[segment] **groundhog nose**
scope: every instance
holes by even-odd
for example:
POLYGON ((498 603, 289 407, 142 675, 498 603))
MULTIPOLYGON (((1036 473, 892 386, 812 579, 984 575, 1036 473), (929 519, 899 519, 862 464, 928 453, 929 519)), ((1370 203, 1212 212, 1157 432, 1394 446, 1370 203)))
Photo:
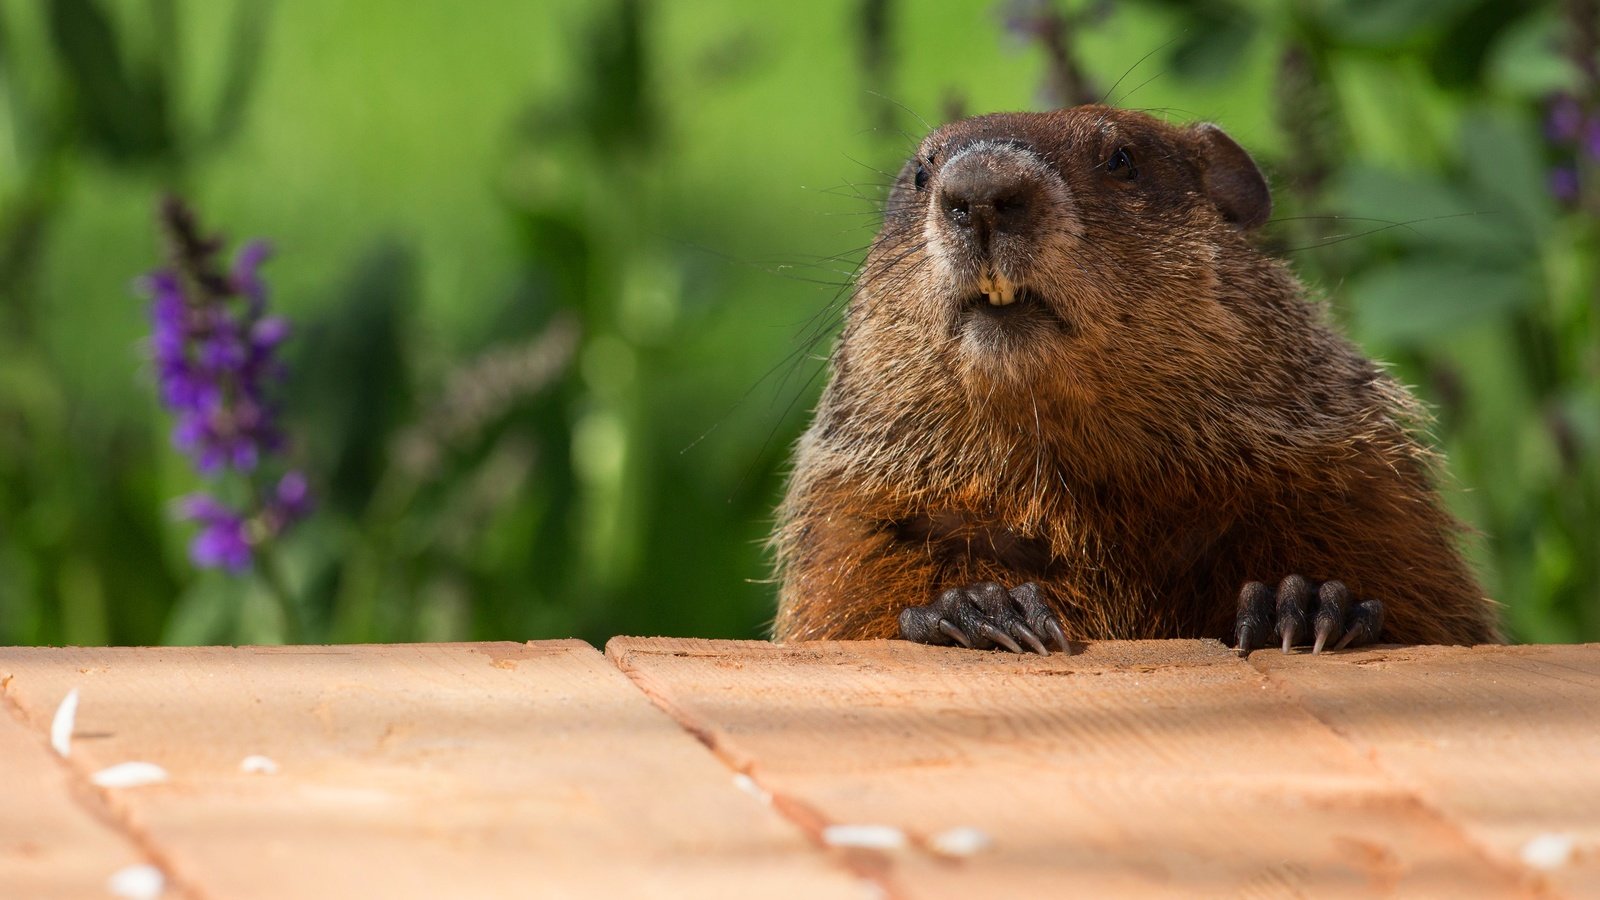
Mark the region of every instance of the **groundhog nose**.
POLYGON ((1024 233, 1031 223, 1037 209, 1040 189, 1036 178, 1026 171, 1021 171, 1004 156, 974 150, 954 160, 941 175, 940 206, 947 221, 957 233, 967 237, 984 249, 995 235, 1024 233))

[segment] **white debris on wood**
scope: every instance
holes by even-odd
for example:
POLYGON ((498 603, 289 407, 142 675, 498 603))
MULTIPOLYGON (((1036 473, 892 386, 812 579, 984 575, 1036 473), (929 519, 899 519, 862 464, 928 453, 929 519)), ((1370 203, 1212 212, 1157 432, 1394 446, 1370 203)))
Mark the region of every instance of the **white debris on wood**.
POLYGON ((896 849, 904 847, 907 842, 906 834, 897 827, 882 825, 832 825, 824 828, 822 834, 823 843, 832 847, 841 847, 875 849, 896 849))
POLYGON ((747 774, 737 772, 733 777, 734 784, 742 791, 752 796, 765 805, 770 805, 772 801, 772 795, 747 774))
POLYGON ((1520 855, 1523 863, 1535 869, 1550 870, 1561 868, 1570 862, 1574 854, 1575 840, 1572 835, 1560 833, 1545 833, 1532 838, 1523 845, 1520 855))
POLYGON ((168 774, 164 768, 153 763, 138 761, 131 761, 114 765, 97 772, 90 778, 95 785, 111 788, 129 788, 164 782, 168 779, 168 774))
POLYGON ((62 758, 69 757, 71 740, 75 725, 75 720, 79 702, 79 689, 73 688, 67 693, 58 706, 51 723, 51 745, 62 758))
POLYGON ((240 771, 247 774, 276 774, 279 770, 278 764, 268 757, 261 755, 249 755, 240 762, 240 771))
POLYGON ((863 878, 858 880, 858 883, 862 889, 864 897, 868 900, 887 900, 889 894, 881 884, 870 879, 863 878))
POLYGON ((978 828, 963 826, 949 829, 930 838, 929 846, 937 853, 953 857, 967 857, 988 848, 992 842, 990 835, 978 828))
POLYGON ((145 864, 126 866, 112 874, 107 882, 107 890, 115 896, 132 900, 154 900, 163 894, 165 887, 165 878, 163 872, 156 866, 145 864))

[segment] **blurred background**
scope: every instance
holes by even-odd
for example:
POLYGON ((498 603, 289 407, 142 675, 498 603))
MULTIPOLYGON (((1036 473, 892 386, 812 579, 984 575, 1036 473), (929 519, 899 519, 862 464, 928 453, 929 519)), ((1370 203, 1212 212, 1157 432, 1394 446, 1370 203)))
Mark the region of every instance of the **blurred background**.
POLYGON ((1448 500, 1479 533, 1470 550, 1519 641, 1600 640, 1600 13, 1593 2, 1506 3, 1501 0, 1270 0, 926 3, 848 0, 799 4, 408 0, 17 0, 0 5, 0 644, 266 642, 284 638, 286 601, 305 640, 384 641, 655 634, 760 637, 774 605, 763 546, 788 452, 816 396, 837 300, 874 232, 883 189, 922 131, 955 115, 1109 98, 1176 120, 1215 120, 1259 157, 1279 206, 1263 240, 1329 297, 1338 319, 1431 404, 1454 477, 1448 500), (280 399, 290 446, 261 470, 305 472, 316 511, 258 546, 273 571, 197 568, 188 553, 197 525, 175 520, 173 499, 203 489, 235 497, 255 475, 203 478, 170 441, 171 420, 157 401, 142 276, 163 264, 156 201, 169 190, 190 201, 206 229, 274 245, 262 272, 273 310, 293 323, 280 399))

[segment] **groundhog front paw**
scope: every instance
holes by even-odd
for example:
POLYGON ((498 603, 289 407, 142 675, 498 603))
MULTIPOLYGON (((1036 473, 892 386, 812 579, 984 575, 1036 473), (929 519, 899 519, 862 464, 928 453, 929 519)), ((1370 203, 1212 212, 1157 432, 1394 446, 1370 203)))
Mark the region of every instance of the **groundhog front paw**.
POLYGON ((1291 648, 1311 641, 1313 654, 1321 652, 1329 640, 1337 638, 1335 649, 1375 642, 1382 631, 1384 613, 1381 601, 1367 600, 1352 604, 1348 589, 1341 581, 1329 580, 1315 587, 1302 576, 1290 575, 1281 581, 1276 592, 1261 582, 1248 582, 1241 591, 1235 630, 1235 645, 1240 655, 1272 643, 1274 634, 1280 639, 1283 652, 1287 653, 1291 648))
POLYGON ((932 604, 904 609, 899 617, 901 639, 925 644, 946 645, 958 644, 963 647, 981 649, 1003 648, 1015 653, 1024 653, 1024 647, 1040 655, 1049 655, 1047 644, 1065 652, 1070 652, 1066 637, 1056 615, 1041 599, 1037 585, 1030 582, 1008 590, 996 582, 984 582, 967 587, 946 589, 932 604))

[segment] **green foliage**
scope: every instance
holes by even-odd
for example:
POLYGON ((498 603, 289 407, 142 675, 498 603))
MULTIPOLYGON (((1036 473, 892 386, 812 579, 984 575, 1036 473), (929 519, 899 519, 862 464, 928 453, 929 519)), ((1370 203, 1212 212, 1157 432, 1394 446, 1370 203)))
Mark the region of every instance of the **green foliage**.
MULTIPOLYGON (((258 582, 193 571, 168 502, 198 484, 167 442, 139 344, 145 326, 128 282, 159 259, 150 210, 162 190, 177 189, 233 237, 267 236, 280 250, 264 275, 295 324, 286 415, 322 506, 279 550, 311 638, 352 641, 667 634, 757 636, 771 610, 761 543, 854 265, 872 234, 884 187, 912 140, 948 110, 1034 107, 1054 65, 1039 40, 1005 33, 1013 8, 980 0, 927 11, 872 0, 758 9, 741 3, 407 3, 236 0, 44 0, 0 6, 0 643, 275 641, 282 631, 273 603, 258 582)), ((1179 119, 1216 120, 1257 153, 1273 180, 1279 210, 1264 239, 1324 292, 1355 335, 1433 403, 1456 484, 1450 500, 1480 534, 1472 549, 1519 639, 1600 640, 1600 162, 1544 133, 1551 95, 1564 91, 1598 114, 1590 5, 1479 0, 1318 0, 1301 3, 1062 2, 1064 60, 1115 101, 1179 119), (1548 189, 1552 167, 1574 166, 1581 192, 1561 202, 1548 189)))

